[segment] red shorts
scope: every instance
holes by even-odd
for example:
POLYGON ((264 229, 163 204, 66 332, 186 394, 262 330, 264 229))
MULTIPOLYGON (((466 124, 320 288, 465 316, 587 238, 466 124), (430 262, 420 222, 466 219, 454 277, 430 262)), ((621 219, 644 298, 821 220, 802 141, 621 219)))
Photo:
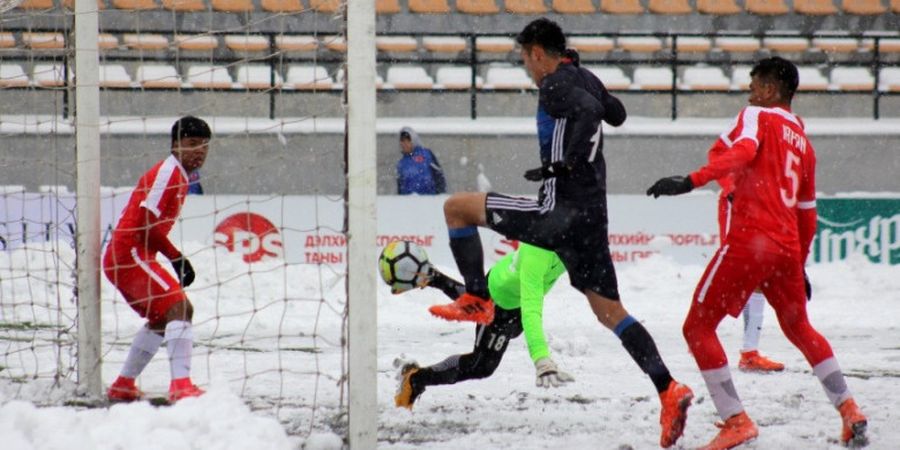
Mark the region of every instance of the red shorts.
POLYGON ((150 253, 143 249, 126 244, 114 244, 114 240, 108 246, 103 259, 103 270, 107 278, 119 291, 131 307, 142 317, 147 319, 150 324, 164 323, 166 314, 172 306, 187 299, 178 280, 155 260, 156 252, 150 253))

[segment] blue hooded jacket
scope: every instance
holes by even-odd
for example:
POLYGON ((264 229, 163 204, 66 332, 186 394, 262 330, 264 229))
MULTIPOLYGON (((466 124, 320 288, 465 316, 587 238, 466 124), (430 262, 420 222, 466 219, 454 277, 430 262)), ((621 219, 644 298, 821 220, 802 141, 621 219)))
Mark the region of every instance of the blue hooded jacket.
POLYGON ((446 183, 443 171, 436 157, 431 150, 423 146, 419 137, 415 131, 408 127, 403 127, 400 132, 409 134, 414 148, 409 154, 403 153, 401 147, 401 157, 396 166, 398 194, 403 195, 413 194, 432 195, 446 192, 446 183))

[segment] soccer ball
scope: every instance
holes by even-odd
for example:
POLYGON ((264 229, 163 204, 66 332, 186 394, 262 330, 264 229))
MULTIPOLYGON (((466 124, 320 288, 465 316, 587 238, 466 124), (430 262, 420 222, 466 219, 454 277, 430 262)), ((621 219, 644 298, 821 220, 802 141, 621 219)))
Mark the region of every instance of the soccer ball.
POLYGON ((378 261, 380 276, 391 288, 391 292, 395 294, 402 293, 417 287, 422 288, 428 284, 428 277, 431 267, 427 254, 423 248, 410 241, 396 241, 389 243, 383 250, 378 261))
POLYGON ((12 9, 18 6, 23 0, 0 0, 0 13, 2 13, 12 9))

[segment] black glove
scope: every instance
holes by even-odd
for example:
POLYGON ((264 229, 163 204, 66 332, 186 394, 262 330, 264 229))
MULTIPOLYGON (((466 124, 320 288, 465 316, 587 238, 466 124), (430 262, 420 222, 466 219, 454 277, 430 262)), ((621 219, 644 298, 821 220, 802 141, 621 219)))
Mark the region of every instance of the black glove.
POLYGON ((170 261, 180 282, 183 287, 187 287, 191 285, 195 278, 195 272, 189 260, 183 256, 170 261))
POLYGON ((570 171, 564 162, 555 162, 551 164, 543 166, 539 168, 529 170, 525 172, 524 177, 526 180, 533 181, 541 181, 545 179, 563 176, 567 175, 570 171))
POLYGON ((812 296, 812 289, 810 281, 805 269, 804 270, 804 276, 805 292, 807 300, 810 301, 812 296))
POLYGON ((672 176, 670 177, 662 178, 657 181, 647 190, 646 194, 655 198, 664 195, 680 195, 691 191, 694 187, 690 177, 680 176, 672 176))

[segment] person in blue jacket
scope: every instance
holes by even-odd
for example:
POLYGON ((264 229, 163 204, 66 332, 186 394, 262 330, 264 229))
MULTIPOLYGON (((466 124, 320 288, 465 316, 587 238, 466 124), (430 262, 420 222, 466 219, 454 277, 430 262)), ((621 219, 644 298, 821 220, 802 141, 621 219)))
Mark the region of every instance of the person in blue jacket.
POLYGON ((424 147, 417 133, 411 127, 403 127, 400 132, 400 143, 401 157, 396 166, 397 174, 397 191, 399 195, 407 195, 411 194, 430 195, 446 193, 446 182, 443 171, 436 157, 430 149, 424 147))

